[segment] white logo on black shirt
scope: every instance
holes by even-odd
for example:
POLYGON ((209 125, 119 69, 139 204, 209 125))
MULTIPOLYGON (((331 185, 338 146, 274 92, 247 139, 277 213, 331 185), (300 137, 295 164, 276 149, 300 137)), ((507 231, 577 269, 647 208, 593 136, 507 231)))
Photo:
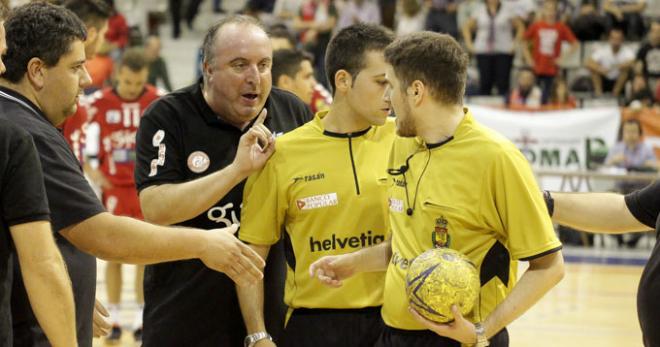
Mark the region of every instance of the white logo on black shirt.
POLYGON ((158 130, 154 135, 152 139, 152 144, 154 147, 158 147, 158 158, 151 161, 150 166, 150 172, 148 176, 152 177, 156 175, 158 170, 158 166, 162 166, 165 164, 166 146, 163 142, 165 135, 164 130, 158 130))

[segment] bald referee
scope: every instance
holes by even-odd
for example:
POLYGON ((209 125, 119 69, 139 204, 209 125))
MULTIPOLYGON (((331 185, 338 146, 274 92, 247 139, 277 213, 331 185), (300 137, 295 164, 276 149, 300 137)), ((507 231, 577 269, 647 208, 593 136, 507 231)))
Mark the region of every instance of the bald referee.
POLYGON ((321 260, 312 266, 319 279, 329 284, 341 284, 353 272, 358 273, 365 268, 387 267, 387 272, 382 313, 386 327, 376 346, 459 346, 464 343, 479 346, 509 346, 506 326, 526 311, 563 277, 561 248, 530 168, 525 158, 511 142, 477 122, 463 104, 468 56, 453 38, 442 34, 422 32, 399 38, 385 50, 385 56, 388 63, 389 98, 397 116, 397 136, 390 156, 389 211, 392 236, 391 245, 383 244, 328 264, 321 260), (408 265, 416 256, 433 247, 449 247, 466 255, 479 269, 482 289, 474 309, 466 318, 454 309, 454 322, 447 324, 437 324, 427 321, 409 308, 405 286, 405 277, 408 265), (516 284, 518 261, 529 261, 529 267, 516 284))

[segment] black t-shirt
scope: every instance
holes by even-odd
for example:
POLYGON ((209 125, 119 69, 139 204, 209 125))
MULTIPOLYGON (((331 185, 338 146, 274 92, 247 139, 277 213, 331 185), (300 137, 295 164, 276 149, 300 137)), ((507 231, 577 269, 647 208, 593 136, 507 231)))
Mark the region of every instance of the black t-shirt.
MULTIPOLYGON (((638 291, 637 303, 638 315, 643 334, 645 347, 656 347, 660 345, 660 242, 657 242, 652 252, 641 278, 638 291)), ((625 200, 628 208, 633 215, 642 223, 656 230, 656 237, 660 236, 660 181, 657 181, 643 189, 625 196, 625 200)))
POLYGON ((643 68, 644 76, 648 78, 660 78, 660 46, 654 46, 650 43, 646 41, 639 49, 637 55, 637 59, 643 63, 643 68))
MULTIPOLYGON (((81 167, 59 130, 52 125, 38 107, 20 94, 9 89, 0 87, 0 115, 31 135, 38 152, 43 174, 45 188, 51 215, 51 223, 55 232, 76 224, 104 211, 103 207, 84 177, 81 167)), ((92 321, 96 284, 96 261, 94 257, 82 252, 57 233, 56 241, 67 267, 72 284, 76 306, 76 318, 79 346, 92 346, 92 321)), ((33 314, 22 282, 17 264, 14 265, 14 287, 12 295, 12 310, 14 330, 14 344, 26 346, 47 346, 47 341, 33 314)))
POLYGON ((6 119, 6 114, 0 112, 0 347, 9 347, 13 345, 12 336, 10 297, 12 285, 13 272, 12 261, 18 261, 11 252, 9 227, 26 223, 49 220, 49 212, 39 158, 31 136, 25 131, 15 126, 6 119))
MULTIPOLYGON (((188 260, 146 266, 144 285, 145 296, 143 346, 242 346, 245 331, 233 283, 227 276, 206 268, 200 260, 188 260)), ((135 179, 138 190, 154 185, 185 182, 205 176, 228 166, 234 159, 240 137, 244 132, 218 118, 203 98, 200 84, 196 84, 169 94, 156 101, 145 111, 137 135, 137 159, 135 179)), ((276 135, 289 131, 312 119, 312 115, 306 105, 291 93, 273 87, 266 104, 268 113, 264 124, 276 135)), ((265 307, 268 329, 273 335, 282 329, 285 310, 282 300, 285 271, 282 245, 272 248, 268 261, 265 280, 265 307)), ((204 229, 223 228, 239 222, 244 182, 241 182, 211 208, 198 216, 179 224, 204 229)))

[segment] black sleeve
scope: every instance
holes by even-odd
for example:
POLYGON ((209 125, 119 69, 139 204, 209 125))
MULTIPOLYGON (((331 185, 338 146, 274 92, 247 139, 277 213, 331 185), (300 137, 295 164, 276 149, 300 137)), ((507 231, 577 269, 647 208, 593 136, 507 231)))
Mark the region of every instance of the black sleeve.
POLYGON ((645 57, 647 49, 647 47, 646 45, 642 45, 639 49, 636 56, 636 60, 640 60, 643 61, 645 57))
POLYGON ((636 191, 625 196, 625 201, 628 208, 635 218, 637 218, 642 223, 652 228, 656 228, 656 221, 660 212, 660 181, 656 181, 643 189, 636 191))
POLYGON ((171 116, 173 111, 167 106, 163 100, 159 99, 153 103, 145 112, 139 127, 136 138, 136 164, 134 176, 138 192, 149 186, 167 183, 178 183, 185 179, 185 174, 181 168, 180 162, 181 158, 177 127, 174 121, 175 117, 171 116))
POLYGON ((302 101, 299 103, 300 107, 300 112, 296 112, 301 115, 302 119, 301 118, 302 124, 304 124, 308 122, 313 119, 314 115, 311 110, 309 106, 305 104, 302 101))
POLYGON ((51 213, 51 221, 53 230, 57 232, 63 229, 79 223, 100 213, 106 211, 83 174, 80 164, 71 151, 63 137, 57 138, 34 137, 35 143, 40 159, 43 171, 45 188, 51 213))
POLYGON ((4 167, 4 171, 0 173, 0 188, 2 219, 10 226, 31 222, 49 220, 49 210, 44 185, 42 170, 37 152, 31 136, 26 133, 20 134, 16 132, 12 134, 2 130, 3 146, 7 151, 2 150, 6 165, 0 165, 0 167, 4 167))

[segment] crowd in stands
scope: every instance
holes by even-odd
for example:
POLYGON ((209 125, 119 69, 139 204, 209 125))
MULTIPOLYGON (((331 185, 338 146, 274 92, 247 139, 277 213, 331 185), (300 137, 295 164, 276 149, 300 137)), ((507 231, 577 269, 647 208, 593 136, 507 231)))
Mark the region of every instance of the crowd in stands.
MULTIPOLYGON (((621 106, 624 120, 660 116, 660 31, 660 20, 647 12, 647 0, 248 0, 242 12, 258 17, 270 31, 274 48, 273 85, 296 94, 315 112, 326 109, 332 100, 323 65, 327 43, 336 31, 357 22, 378 23, 391 28, 398 36, 424 29, 447 33, 455 37, 472 56, 466 93, 467 104, 484 102, 490 105, 525 111, 565 110, 594 105, 621 106)), ((161 56, 161 35, 171 35, 175 40, 188 30, 194 29, 196 15, 205 8, 201 0, 185 2, 170 0, 168 4, 171 33, 159 32, 158 24, 168 19, 167 13, 148 14, 149 22, 147 32, 141 34, 131 27, 120 11, 113 10, 105 36, 106 40, 96 57, 86 63, 93 81, 88 93, 113 85, 113 67, 120 62, 122 53, 129 47, 141 46, 149 65, 148 82, 166 91, 173 90, 166 62, 161 56), (178 24, 185 19, 186 27, 178 24)), ((213 1, 209 7, 219 17, 225 13, 222 1, 213 1)), ((626 146, 622 131, 620 148, 622 154, 632 154, 632 145, 626 146)), ((643 161, 652 167, 657 167, 656 161, 643 161)), ((610 156, 608 163, 614 165, 614 157, 610 156)), ((106 0, 114 10, 114 1, 106 0)))

